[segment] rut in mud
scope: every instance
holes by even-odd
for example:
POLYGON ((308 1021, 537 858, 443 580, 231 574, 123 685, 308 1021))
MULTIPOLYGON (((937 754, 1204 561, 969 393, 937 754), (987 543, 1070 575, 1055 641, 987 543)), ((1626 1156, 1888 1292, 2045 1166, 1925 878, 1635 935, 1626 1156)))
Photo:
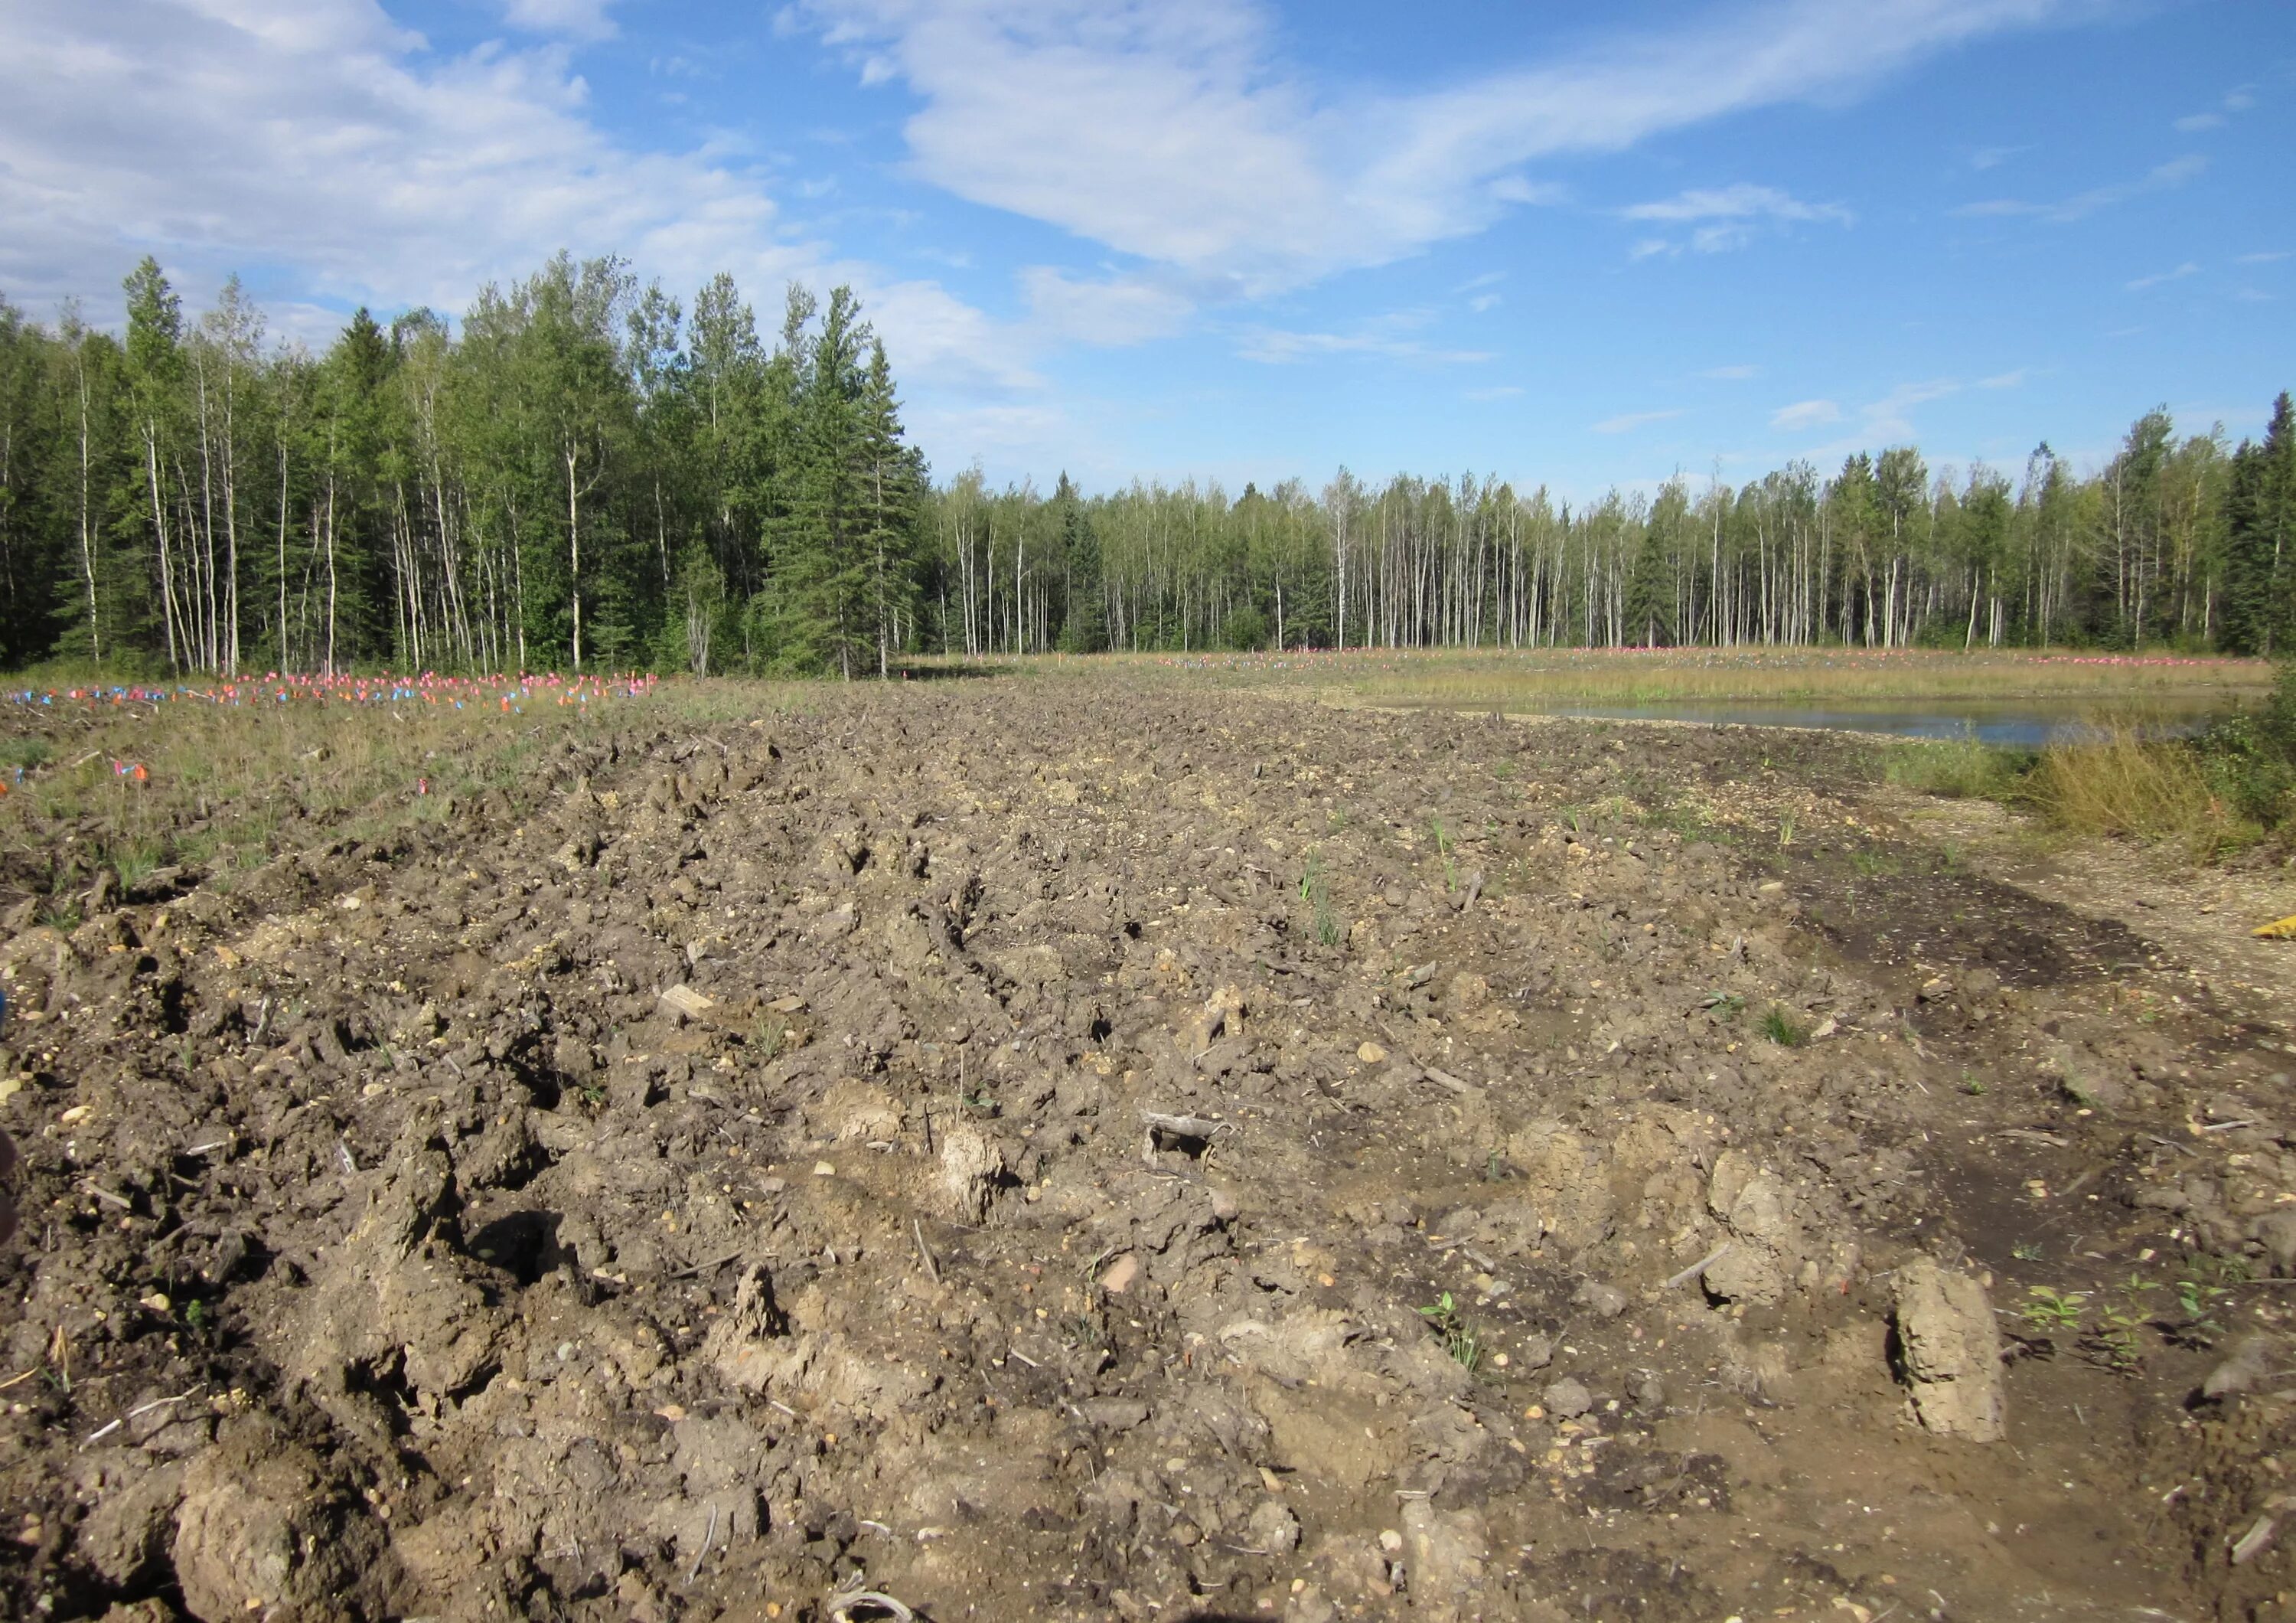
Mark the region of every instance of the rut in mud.
POLYGON ((2292 1421, 2278 1276, 2296 1273, 2296 1138, 2283 1033, 2230 1020, 2192 972, 2134 936, 1958 870, 1857 799, 1859 744, 1821 738, 1349 713, 1150 686, 1015 680, 974 691, 838 692, 745 726, 600 723, 539 768, 529 816, 491 796, 381 845, 335 843, 218 886, 94 903, 68 935, 19 911, 0 963, 16 1011, 1 1120, 24 1149, 23 1233, 3 1259, 0 1581, 20 1617, 820 1619, 864 1587, 937 1618, 1536 1619, 2279 1617, 2292 1421))

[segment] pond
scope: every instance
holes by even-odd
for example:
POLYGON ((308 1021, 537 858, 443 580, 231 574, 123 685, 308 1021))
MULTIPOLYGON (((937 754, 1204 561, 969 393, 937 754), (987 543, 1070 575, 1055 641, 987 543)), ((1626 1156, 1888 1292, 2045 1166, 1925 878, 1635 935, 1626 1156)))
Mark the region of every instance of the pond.
POLYGON ((1880 733, 1914 738, 1948 740, 1972 738, 1990 746, 2028 749, 2096 736, 2114 724, 2132 725, 2151 737, 2170 737, 2197 732, 2236 706, 2223 693, 2148 696, 2137 704, 2095 699, 1918 699, 1798 704, 1761 701, 1682 701, 1636 705, 1549 705, 1535 713, 1594 720, 1667 721, 1719 725, 1766 726, 1880 733))

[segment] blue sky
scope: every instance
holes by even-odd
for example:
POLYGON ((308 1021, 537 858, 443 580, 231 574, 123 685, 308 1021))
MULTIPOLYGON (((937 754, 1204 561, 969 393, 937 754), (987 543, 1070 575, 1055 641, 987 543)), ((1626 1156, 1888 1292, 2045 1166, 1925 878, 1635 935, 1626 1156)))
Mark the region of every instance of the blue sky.
POLYGON ((619 252, 678 292, 730 268, 771 327, 786 279, 853 282, 890 342, 915 433, 944 477, 977 458, 995 482, 1071 471, 1089 488, 1187 474, 1243 480, 1492 471, 1578 498, 1684 473, 1743 480, 1797 456, 1833 467, 1849 449, 1916 441, 1936 464, 2019 465, 2038 439, 2097 461, 2139 411, 2165 402, 2188 431, 2257 432, 2274 392, 2296 382, 2296 6, 2272 0, 1705 0, 1606 7, 1167 0, 800 0, 789 5, 581 0, 0 0, 0 292, 43 317, 76 292, 96 320, 116 320, 119 276, 154 252, 196 306, 236 269, 267 304, 275 334, 319 342, 350 306, 459 308, 481 280, 521 274, 556 248, 619 252))

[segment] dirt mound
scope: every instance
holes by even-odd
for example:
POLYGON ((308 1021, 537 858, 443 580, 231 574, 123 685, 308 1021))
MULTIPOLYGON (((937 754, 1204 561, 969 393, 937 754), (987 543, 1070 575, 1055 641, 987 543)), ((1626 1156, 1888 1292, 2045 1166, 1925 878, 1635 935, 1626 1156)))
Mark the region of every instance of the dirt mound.
POLYGON ((2279 1032, 2227 1022, 2179 965, 2024 894, 1941 872, 1926 913, 1916 877, 1943 861, 1857 799, 1861 745, 1682 729, 1636 731, 1369 714, 1104 683, 1011 682, 986 692, 840 693, 751 724, 586 734, 539 764, 525 817, 487 799, 380 844, 337 840, 242 879, 16 932, 0 949, 14 1024, 0 1119, 24 1153, 0 1391, 0 1574, 15 1615, 233 1618, 827 1618, 865 1589, 936 1617, 1919 1617, 2275 1616, 2290 1416, 2273 1275, 2296 1271, 2296 1134, 2279 1032))

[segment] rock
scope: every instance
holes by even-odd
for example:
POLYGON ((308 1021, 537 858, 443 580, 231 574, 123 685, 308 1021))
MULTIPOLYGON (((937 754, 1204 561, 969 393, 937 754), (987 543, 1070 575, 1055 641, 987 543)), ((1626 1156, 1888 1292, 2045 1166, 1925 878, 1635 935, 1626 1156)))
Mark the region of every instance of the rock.
POLYGON ((1314 1585, 1306 1585, 1289 1598, 1284 1615, 1290 1623, 1335 1623, 1341 1614, 1333 1602, 1314 1585))
POLYGON ((1628 1381, 1628 1392, 1638 1409, 1655 1412, 1665 1405, 1665 1388, 1662 1380, 1654 1371, 1636 1371, 1628 1381))
POLYGON ((1078 1405, 1078 1412, 1093 1425, 1112 1431, 1128 1430, 1145 1422, 1151 1412, 1150 1405, 1141 1399, 1119 1397, 1087 1398, 1078 1405))
POLYGON ((2245 1336, 2204 1380, 2200 1389, 2203 1397, 2213 1400, 2240 1394, 2256 1386, 2269 1375, 2276 1339, 2267 1333, 2259 1332, 2245 1336))
POLYGON ((1103 1273, 1100 1281, 1102 1288, 1111 1294, 1122 1294, 1136 1282, 1141 1269, 1136 1256, 1128 1253, 1120 1257, 1103 1273))
POLYGON ((192 1462, 185 1473, 171 1553, 185 1609, 206 1623, 234 1623, 253 1613, 316 1619, 374 1615, 380 1609, 383 1545, 381 1531, 354 1491, 308 1450, 290 1441, 266 1416, 255 1415, 227 1429, 226 1438, 192 1462))
POLYGON ((1488 1551, 1488 1533, 1482 1517, 1471 1510, 1439 1513, 1426 1498, 1412 1498, 1405 1502, 1402 1520, 1407 1555, 1407 1573, 1416 1616, 1456 1617, 1482 1586, 1488 1551))
POLYGON ((1933 1258, 1921 1256, 1898 1271, 1895 1316, 1901 1365, 1911 1386, 1913 1407, 1921 1423, 1931 1432, 1983 1441, 1999 1440, 2005 1434, 2005 1404, 1998 1333, 1986 1291, 1972 1276, 1942 1269, 1933 1258))
POLYGON ((1594 1396, 1586 1385, 1575 1378, 1566 1378, 1548 1385, 1542 1393, 1543 1403, 1550 1415, 1563 1419, 1577 1418, 1591 1412, 1595 1402, 1594 1396))
POLYGON ((1280 1500, 1270 1498, 1261 1501, 1247 1522, 1245 1542, 1250 1547, 1275 1555, 1289 1554, 1298 1545, 1301 1535, 1297 1515, 1280 1500))
POLYGON ((1388 1057, 1388 1051, 1381 1043, 1367 1040, 1358 1046, 1357 1059, 1367 1065, 1377 1065, 1385 1061, 1388 1057))
POLYGON ((1799 1272, 1803 1248, 1802 1232, 1792 1212, 1788 1190, 1778 1176, 1739 1150, 1730 1149, 1717 1157, 1708 1191, 1708 1209, 1726 1225, 1734 1240, 1729 1248, 1706 1269, 1701 1280, 1708 1292, 1724 1300, 1771 1306, 1784 1298, 1788 1281, 1799 1272))
POLYGON ((960 1122, 943 1130, 939 1152, 939 1184, 946 1201, 962 1221, 977 1224, 985 1217, 998 1180, 1004 1171, 1002 1153, 996 1144, 971 1123, 960 1122))
POLYGON ((2296 1273, 2296 1211, 2279 1210, 2259 1216, 2251 1226, 2251 1234, 2264 1245, 2276 1277, 2288 1277, 2296 1273))
POLYGON ((1628 1306, 1628 1299, 1625 1292, 1611 1285, 1591 1281, 1581 1285, 1571 1299, 1574 1305, 1587 1307, 1600 1317, 1606 1319, 1617 1318, 1628 1306))
POLYGON ((1525 1372, 1544 1369, 1552 1363, 1555 1347, 1554 1340, 1546 1335, 1534 1333, 1524 1338, 1515 1355, 1515 1363, 1525 1372))
POLYGON ((168 1462, 105 1495, 78 1528, 75 1541, 78 1553, 111 1585, 123 1588, 137 1583, 150 1572, 165 1553, 184 1479, 184 1467, 168 1462))

